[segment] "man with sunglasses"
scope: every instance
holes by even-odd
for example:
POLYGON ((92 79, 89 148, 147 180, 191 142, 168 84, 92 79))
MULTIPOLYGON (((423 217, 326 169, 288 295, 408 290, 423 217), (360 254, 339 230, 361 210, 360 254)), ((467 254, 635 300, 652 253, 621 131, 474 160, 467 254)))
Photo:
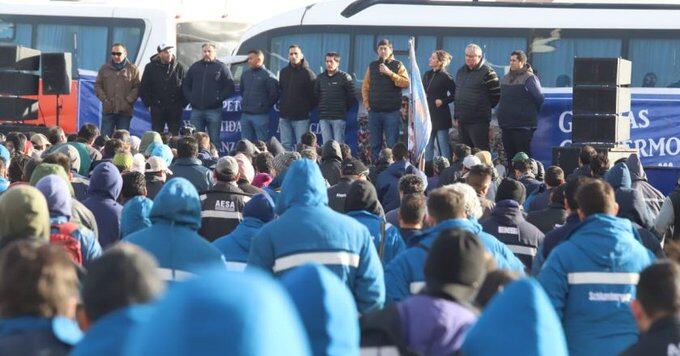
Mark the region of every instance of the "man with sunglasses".
POLYGON ((95 93, 102 103, 102 111, 101 132, 102 136, 111 136, 114 131, 120 129, 129 130, 131 120, 133 113, 133 106, 138 97, 140 84, 139 72, 137 67, 127 59, 127 53, 126 48, 123 44, 117 43, 112 46, 111 53, 111 61, 103 65, 99 70, 94 87, 95 93))

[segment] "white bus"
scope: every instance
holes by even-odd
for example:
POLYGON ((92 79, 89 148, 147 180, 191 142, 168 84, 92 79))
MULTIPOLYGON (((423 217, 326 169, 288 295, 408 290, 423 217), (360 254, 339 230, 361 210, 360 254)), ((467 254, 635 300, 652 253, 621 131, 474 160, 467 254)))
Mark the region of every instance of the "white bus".
POLYGON ((450 1, 394 0, 335 0, 315 4, 286 13, 255 25, 244 33, 236 54, 244 54, 251 49, 261 49, 269 53, 267 66, 275 72, 287 64, 287 45, 294 43, 300 44, 311 67, 318 72, 322 71, 324 53, 333 50, 343 55, 341 67, 360 81, 370 61, 376 58, 374 47, 378 39, 386 37, 393 41, 396 57, 406 61, 408 37, 412 35, 416 37, 417 56, 420 68, 427 68, 427 58, 434 49, 444 49, 454 55, 450 70, 454 71, 464 63, 464 47, 471 42, 479 43, 484 50, 487 61, 502 74, 507 70, 509 53, 517 48, 525 51, 545 87, 570 87, 573 57, 623 57, 633 61, 633 86, 643 86, 643 79, 647 76, 646 86, 667 87, 680 85, 680 1, 635 1, 601 2, 572 0, 568 2, 558 0, 539 2, 454 0, 450 1))

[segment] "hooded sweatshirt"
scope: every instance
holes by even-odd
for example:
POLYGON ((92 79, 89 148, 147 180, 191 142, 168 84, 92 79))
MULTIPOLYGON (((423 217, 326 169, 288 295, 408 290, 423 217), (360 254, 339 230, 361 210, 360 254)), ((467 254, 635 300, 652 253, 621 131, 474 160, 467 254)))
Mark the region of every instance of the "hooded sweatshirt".
POLYGON ((314 262, 325 265, 343 281, 350 288, 361 313, 381 308, 384 302, 384 279, 383 271, 368 229, 353 219, 338 213, 329 208, 325 183, 317 164, 309 159, 302 159, 294 162, 287 171, 276 208, 279 218, 265 225, 253 239, 248 260, 249 267, 258 267, 278 275, 289 269, 308 263, 314 262))
POLYGON ((131 356, 162 355, 166 356, 199 355, 259 356, 276 355, 311 356, 303 327, 293 305, 283 289, 274 281, 261 273, 250 271, 246 273, 227 272, 222 268, 210 270, 204 273, 205 277, 199 277, 174 286, 158 306, 148 322, 141 324, 129 333, 131 335, 124 354, 131 356))
POLYGON ((330 186, 332 186, 338 183, 341 177, 341 166, 342 158, 341 149, 339 143, 333 140, 327 140, 323 146, 320 167, 323 177, 327 180, 330 186))
POLYGON ((345 210, 347 215, 352 217, 368 228, 377 251, 384 265, 393 259, 398 254, 406 249, 406 246, 397 227, 385 221, 382 212, 382 208, 377 199, 377 195, 373 186, 369 181, 358 180, 352 183, 345 202, 345 210))
POLYGON ((641 192, 647 206, 650 212, 655 219, 658 216, 665 198, 665 197, 659 190, 654 187, 647 181, 647 177, 639 158, 637 154, 632 154, 625 163, 630 172, 632 183, 631 187, 635 190, 641 192))
POLYGON ((254 196, 245 206, 243 211, 244 217, 243 221, 230 233, 214 241, 212 245, 221 252, 225 258, 228 270, 243 271, 246 267, 252 239, 264 224, 275 218, 274 212, 275 206, 273 201, 267 193, 263 193, 254 196))
POLYGON ((342 356, 359 356, 359 325, 356 305, 350 292, 339 278, 322 265, 310 264, 295 269, 281 278, 281 282, 291 297, 295 305, 305 327, 313 355, 342 356))
POLYGON ((459 228, 471 232, 477 236, 484 245, 486 250, 493 256, 499 269, 505 269, 524 274, 524 265, 504 244, 494 237, 482 231, 482 227, 476 221, 465 219, 450 219, 441 222, 419 236, 419 241, 414 241, 414 246, 401 253, 385 266, 385 280, 388 302, 400 301, 412 294, 418 293, 425 286, 423 269, 429 249, 442 230, 452 228, 459 228))
POLYGON ((149 321, 154 309, 152 305, 133 305, 115 310, 103 316, 94 323, 87 331, 83 338, 70 353, 70 356, 86 356, 93 355, 124 356, 126 342, 131 336, 130 332, 140 325, 149 321))
POLYGON ((572 233, 568 239, 553 249, 543 266, 537 278, 544 288, 562 322, 567 339, 570 355, 609 355, 618 354, 637 340, 638 331, 629 305, 635 295, 639 272, 654 261, 654 256, 634 238, 634 229, 628 220, 602 214, 595 214, 586 218, 572 233))
POLYGON ((632 188, 632 179, 627 165, 623 163, 618 163, 611 168, 605 176, 605 180, 615 189, 615 197, 616 201, 619 205, 619 211, 617 216, 629 219, 647 229, 653 229, 654 223, 654 218, 649 209, 641 192, 632 188))
POLYGON ((103 162, 96 167, 93 171, 88 192, 88 197, 83 203, 95 216, 99 230, 99 241, 104 248, 114 243, 120 239, 120 222, 123 206, 118 203, 117 199, 120 194, 122 187, 122 178, 118 169, 111 163, 107 162, 103 162))
MULTIPOLYGON (((39 180, 35 187, 41 191, 47 200, 51 227, 51 234, 59 233, 59 225, 70 222, 72 213, 71 198, 67 189, 67 184, 62 178, 55 175, 49 175, 39 180)), ((70 235, 80 243, 82 256, 82 260, 84 264, 90 262, 102 255, 102 249, 93 232, 77 223, 77 229, 70 235)))
POLYGON ((127 236, 125 240, 143 248, 154 256, 159 264, 159 272, 168 280, 178 280, 199 272, 207 265, 215 265, 224 266, 223 258, 219 251, 212 246, 197 233, 201 223, 201 207, 198 193, 190 182, 182 178, 176 178, 166 183, 156 197, 149 216, 152 226, 127 236))
POLYGON ((568 355, 566 342, 560 321, 544 291, 534 279, 523 279, 512 283, 492 299, 477 322, 467 334, 462 350, 466 356, 500 355, 515 356, 564 356, 568 355))
POLYGON ((400 203, 399 192, 398 187, 400 178, 406 174, 415 174, 421 177, 425 185, 427 185, 427 178, 424 173, 420 171, 407 160, 406 159, 397 161, 392 164, 384 171, 379 174, 376 181, 376 188, 380 201, 382 204, 385 211, 390 211, 399 207, 400 203))
POLYGON ((0 245, 4 246, 12 240, 21 239, 29 237, 35 237, 45 242, 49 241, 50 231, 49 212, 46 200, 41 192, 35 188, 27 185, 18 185, 8 190, 0 196, 0 230, 0 245))
POLYGON ((151 226, 151 221, 149 218, 150 212, 153 206, 153 201, 143 196, 135 196, 124 204, 121 216, 121 239, 133 233, 144 229, 151 226))

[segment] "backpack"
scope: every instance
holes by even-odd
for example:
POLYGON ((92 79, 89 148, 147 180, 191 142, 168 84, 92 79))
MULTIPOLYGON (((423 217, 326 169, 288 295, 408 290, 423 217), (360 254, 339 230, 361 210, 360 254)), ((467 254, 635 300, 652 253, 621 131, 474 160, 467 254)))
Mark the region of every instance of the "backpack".
POLYGON ((59 224, 55 224, 51 226, 52 231, 57 230, 57 232, 50 234, 50 244, 60 245, 64 250, 72 261, 78 265, 82 265, 83 259, 81 245, 77 238, 72 235, 78 228, 77 224, 70 222, 59 224))

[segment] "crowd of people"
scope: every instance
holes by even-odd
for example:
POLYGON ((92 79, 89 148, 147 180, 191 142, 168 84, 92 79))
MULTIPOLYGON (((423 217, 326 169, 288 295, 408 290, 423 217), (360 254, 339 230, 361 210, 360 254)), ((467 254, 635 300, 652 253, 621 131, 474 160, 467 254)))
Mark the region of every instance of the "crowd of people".
MULTIPOLYGON (((440 355, 674 355, 680 351, 680 187, 666 197, 648 182, 637 154, 613 163, 590 146, 582 146, 575 172, 544 166, 523 146, 532 130, 530 118, 540 107, 540 87, 521 52, 511 53, 511 74, 501 79, 484 63, 479 46, 467 46, 465 66, 454 77, 443 71, 451 56, 439 50, 429 59, 433 70, 425 74, 426 87, 444 94, 430 103, 451 119, 448 102, 462 100, 454 111, 463 143, 452 143, 437 132, 450 127, 437 126, 430 144, 450 146, 450 156, 438 147, 422 169, 411 163, 407 146, 388 133, 397 101, 392 99, 408 81, 404 66, 393 58, 388 40, 376 46, 380 59, 370 65, 362 88, 377 132, 385 132, 386 142, 376 142, 374 162, 360 161, 346 144, 327 138, 321 147, 305 121, 316 100, 301 101, 296 95, 333 92, 333 101, 317 103, 332 122, 349 103, 352 79, 340 72, 316 76, 305 66, 301 47, 290 46, 290 66, 277 84, 262 64, 261 52, 251 51, 243 90, 245 119, 253 136, 239 141, 232 152, 220 157, 216 148, 213 124, 221 103, 233 90, 229 72, 214 56, 214 46, 203 46, 204 58, 184 72, 165 45, 127 95, 109 93, 123 86, 114 82, 130 79, 136 71, 124 57, 124 45, 114 45, 111 62, 100 71, 98 90, 108 125, 82 125, 77 134, 67 135, 60 127, 51 127, 47 134, 12 132, 0 138, 0 354, 25 355, 215 355, 357 355, 361 354, 440 355), (497 102, 507 117, 528 119, 502 126, 516 152, 505 161, 488 148, 488 116, 497 102), (124 128, 130 121, 125 116, 137 84, 144 103, 151 108, 155 129, 136 137, 124 128), (261 123, 276 100, 280 100, 286 143, 261 135, 261 123), (192 121, 203 124, 195 131, 170 124, 185 98, 193 105, 192 121), (172 100, 149 94, 178 81, 172 100), (159 83, 149 77, 157 75, 170 81, 159 83), (292 92, 279 94, 279 83, 292 92)), ((331 53, 326 58, 327 66, 337 65, 341 56, 331 53)), ((331 122, 325 129, 339 133, 331 122)))

